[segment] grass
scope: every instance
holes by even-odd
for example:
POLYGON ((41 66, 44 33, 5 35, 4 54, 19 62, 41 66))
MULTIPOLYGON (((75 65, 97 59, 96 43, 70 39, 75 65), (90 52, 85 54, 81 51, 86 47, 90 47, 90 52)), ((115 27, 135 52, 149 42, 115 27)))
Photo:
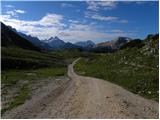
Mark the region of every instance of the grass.
POLYGON ((1 110, 1 114, 2 114, 8 110, 12 109, 18 106, 19 105, 23 104, 26 100, 27 99, 31 98, 30 97, 30 91, 27 85, 26 85, 22 87, 19 92, 17 96, 9 103, 7 107, 6 107, 1 110))
MULTIPOLYGON (((65 67, 60 67, 56 68, 44 68, 33 70, 18 70, 2 71, 1 79, 1 83, 7 88, 10 89, 10 87, 17 87, 18 89, 18 95, 14 98, 9 98, 11 99, 9 103, 7 103, 7 105, 2 108, 1 113, 2 114, 8 110, 10 110, 24 103, 25 101, 25 100, 29 99, 31 94, 31 90, 29 86, 34 82, 31 81, 35 81, 37 82, 41 80, 39 79, 45 79, 59 76, 63 76, 66 75, 67 71, 67 68, 65 67), (16 85, 18 81, 19 82, 22 81, 28 81, 27 84, 29 85, 23 85, 22 89, 21 87, 20 89, 18 85, 16 85)), ((3 98, 3 93, 2 96, 3 98)))
POLYGON ((102 54, 92 59, 88 57, 84 58, 83 58, 75 65, 75 69, 79 74, 89 76, 95 77, 110 81, 124 87, 125 88, 133 92, 141 95, 148 98, 158 101, 159 92, 158 70, 158 66, 157 68, 158 62, 158 58, 153 56, 146 56, 141 53, 140 50, 136 49, 129 49, 125 50, 122 50, 118 52, 114 53, 102 54))
POLYGON ((70 51, 70 56, 66 55, 68 54, 67 52, 65 57, 64 54, 63 50, 61 53, 56 52, 52 53, 40 52, 29 50, 22 49, 18 48, 10 48, 2 47, 1 51, 2 53, 2 64, 1 79, 1 83, 3 86, 2 93, 2 98, 8 95, 11 96, 15 96, 16 94, 16 97, 11 97, 7 102, 2 108, 1 112, 2 114, 8 110, 10 110, 15 107, 19 105, 24 103, 27 98, 28 100, 31 93, 31 88, 32 84, 35 84, 44 79, 53 78, 60 76, 65 76, 67 73, 67 60, 70 59, 74 58, 74 53, 73 55, 70 51), (9 92, 11 88, 16 89, 16 93, 11 91, 11 93, 7 93, 9 92), (21 89, 21 86, 25 86, 23 87, 21 89), (24 84, 27 83, 27 86, 24 84))
POLYGON ((67 71, 67 68, 65 67, 57 67, 59 68, 55 67, 57 68, 44 68, 33 70, 18 70, 2 71, 1 79, 2 78, 1 80, 2 84, 9 85, 17 84, 15 83, 18 82, 20 80, 35 80, 45 78, 58 76, 62 76, 66 75, 67 71))
POLYGON ((28 50, 17 48, 8 48, 2 47, 1 51, 2 53, 2 70, 19 69, 35 69, 47 67, 59 67, 66 66, 65 59, 66 58, 60 57, 62 56, 54 55, 49 53, 39 52, 28 50))
POLYGON ((77 49, 69 49, 67 50, 59 50, 51 52, 52 55, 62 57, 60 58, 66 59, 68 64, 70 64, 75 60, 80 57, 84 57, 88 56, 92 57, 96 56, 96 54, 88 52, 83 52, 77 49))

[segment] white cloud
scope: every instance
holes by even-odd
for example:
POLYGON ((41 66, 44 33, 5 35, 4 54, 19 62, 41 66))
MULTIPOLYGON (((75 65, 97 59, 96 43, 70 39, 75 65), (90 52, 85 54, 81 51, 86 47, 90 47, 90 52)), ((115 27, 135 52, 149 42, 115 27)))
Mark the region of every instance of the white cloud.
POLYGON ((121 32, 122 33, 118 32, 114 32, 110 33, 109 31, 109 33, 105 32, 101 32, 97 30, 73 30, 67 29, 69 30, 64 30, 62 35, 61 33, 58 35, 61 35, 60 38, 66 40, 66 41, 75 42, 80 41, 91 40, 95 42, 105 41, 113 39, 120 36, 125 36, 128 34, 121 32))
POLYGON ((88 7, 87 8, 88 10, 97 11, 101 9, 108 10, 115 8, 117 4, 115 1, 87 1, 88 7))
POLYGON ((12 5, 5 5, 5 7, 10 8, 14 8, 14 6, 12 5))
POLYGON ((11 26, 19 31, 26 33, 39 38, 43 40, 43 39, 47 39, 51 37, 57 36, 64 40, 64 41, 68 41, 73 42, 86 40, 101 41, 111 40, 112 39, 119 36, 124 36, 128 35, 124 32, 123 31, 121 32, 117 30, 111 31, 113 32, 105 31, 104 30, 98 28, 95 23, 91 23, 89 24, 82 22, 74 20, 69 20, 70 24, 68 25, 64 24, 63 21, 64 17, 62 15, 50 13, 48 14, 47 14, 40 19, 35 21, 20 20, 12 17, 9 16, 11 15, 2 15, 2 22, 3 22, 7 25, 11 26))
POLYGON ((50 26, 55 25, 58 26, 56 25, 61 26, 66 26, 62 23, 61 22, 62 18, 63 20, 63 16, 62 15, 54 14, 48 14, 45 16, 40 20, 39 21, 38 25, 39 24, 40 24, 44 26, 50 26))
POLYGON ((85 17, 88 18, 96 20, 110 22, 123 23, 128 23, 128 20, 117 18, 119 17, 111 16, 104 16, 94 12, 90 12, 86 11, 85 13, 85 17))
POLYGON ((22 14, 26 13, 26 11, 18 9, 16 9, 14 10, 6 11, 6 14, 11 16, 14 17, 18 17, 18 14, 22 14))
POLYGON ((16 28, 18 31, 22 31, 28 34, 32 34, 31 35, 39 37, 40 39, 44 39, 48 38, 52 36, 56 36, 61 29, 66 25, 61 22, 63 18, 63 16, 62 15, 54 14, 47 14, 47 15, 41 18, 40 20, 34 21, 19 20, 19 19, 12 18, 8 15, 3 15, 1 19, 3 20, 1 21, 8 25, 14 27, 12 28, 16 28))
POLYGON ((92 18, 92 19, 104 21, 113 21, 119 19, 117 17, 109 16, 101 16, 97 14, 94 15, 90 17, 92 18))
POLYGON ((18 9, 17 10, 13 10, 17 13, 23 14, 27 12, 26 11, 18 9))
POLYGON ((76 24, 71 24, 69 28, 61 31, 62 32, 59 32, 58 36, 60 36, 60 38, 65 40, 66 41, 75 42, 79 41, 92 40, 95 42, 97 42, 109 40, 113 39, 119 36, 127 36, 127 33, 126 33, 121 30, 117 30, 119 29, 115 30, 111 31, 112 30, 106 31, 97 29, 97 27, 92 24, 82 24, 78 23, 80 24, 74 23, 76 24))
POLYGON ((4 16, 2 16, 4 22, 6 22, 7 24, 11 24, 14 25, 12 24, 17 23, 19 25, 24 25, 29 26, 30 25, 37 26, 35 25, 44 26, 66 26, 60 22, 63 18, 63 16, 62 15, 52 14, 47 14, 47 15, 41 18, 40 20, 36 21, 29 21, 14 19, 13 18, 11 19, 6 17, 6 15, 4 16))
POLYGON ((16 14, 16 12, 12 11, 6 11, 6 14, 13 16, 17 15, 16 14))
POLYGON ((75 23, 76 24, 72 23, 74 24, 70 24, 69 29, 72 30, 81 30, 85 31, 89 30, 93 30, 93 27, 90 25, 83 24, 79 24, 75 23))

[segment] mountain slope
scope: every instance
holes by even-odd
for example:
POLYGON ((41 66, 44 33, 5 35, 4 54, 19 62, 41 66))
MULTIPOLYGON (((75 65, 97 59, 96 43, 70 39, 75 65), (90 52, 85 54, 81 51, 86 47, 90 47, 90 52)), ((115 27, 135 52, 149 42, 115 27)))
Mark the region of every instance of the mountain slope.
POLYGON ((134 39, 134 40, 128 42, 120 47, 120 49, 131 48, 135 48, 133 47, 140 48, 144 46, 144 42, 142 40, 138 39, 134 39))
POLYGON ((58 49, 65 45, 65 42, 57 37, 52 38, 54 37, 52 37, 50 38, 49 39, 44 41, 46 43, 53 49, 58 49))
POLYGON ((30 42, 24 38, 22 37, 10 28, 4 24, 2 22, 1 24, 1 45, 4 47, 16 47, 26 49, 40 51, 40 48, 37 47, 30 42))
MULTIPOLYGON (((159 36, 158 34, 156 35, 151 35, 146 38, 143 42, 142 46, 139 47, 139 42, 135 44, 130 44, 129 47, 125 47, 124 49, 118 50, 115 52, 111 54, 112 53, 105 53, 93 58, 86 56, 86 58, 81 59, 75 68, 81 74, 87 76, 91 76, 108 80, 112 82, 122 86, 127 89, 135 93, 158 101, 159 95, 159 46, 158 48, 159 42, 159 36)), ((130 43, 138 42, 133 40, 134 41, 130 43)))
POLYGON ((75 45, 76 45, 83 48, 91 48, 95 46, 95 43, 90 40, 86 41, 80 41, 75 43, 75 45))
POLYGON ((113 49, 118 49, 123 45, 128 42, 132 40, 131 39, 127 37, 119 37, 115 39, 110 41, 99 43, 96 45, 99 47, 111 47, 113 49))
POLYGON ((80 49, 80 47, 69 42, 66 43, 60 48, 65 49, 80 49))
POLYGON ((38 47, 40 47, 42 49, 50 50, 51 48, 48 44, 42 41, 41 41, 36 37, 32 37, 31 35, 27 35, 19 32, 19 36, 20 35, 27 40, 30 41, 30 42, 38 47))

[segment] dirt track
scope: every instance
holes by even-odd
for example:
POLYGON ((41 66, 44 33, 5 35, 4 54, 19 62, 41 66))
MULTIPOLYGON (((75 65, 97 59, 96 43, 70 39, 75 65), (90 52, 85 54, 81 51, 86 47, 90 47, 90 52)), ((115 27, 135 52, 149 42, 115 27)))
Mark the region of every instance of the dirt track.
POLYGON ((27 101, 22 105, 8 112, 6 112, 2 118, 158 118, 158 108, 159 104, 157 102, 143 98, 126 90, 119 86, 109 82, 95 78, 79 76, 74 72, 73 67, 76 61, 74 63, 68 66, 68 76, 72 79, 68 80, 65 80, 55 87, 51 86, 56 83, 51 83, 44 88, 45 92, 41 92, 37 95, 33 96, 31 100, 27 101))

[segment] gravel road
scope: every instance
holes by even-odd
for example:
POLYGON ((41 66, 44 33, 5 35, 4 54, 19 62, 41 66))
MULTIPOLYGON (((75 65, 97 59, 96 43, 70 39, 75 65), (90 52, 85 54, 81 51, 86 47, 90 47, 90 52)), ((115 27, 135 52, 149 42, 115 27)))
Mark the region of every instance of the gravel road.
POLYGON ((123 118, 127 118, 131 119, 136 118, 143 118, 141 119, 150 118, 158 118, 159 114, 159 103, 151 100, 146 99, 136 94, 134 94, 126 90, 119 86, 104 80, 99 79, 90 77, 79 76, 74 72, 73 67, 78 59, 68 66, 68 75, 70 79, 66 80, 59 80, 58 85, 54 82, 49 84, 43 88, 41 88, 40 92, 22 105, 5 113, 1 118, 74 118, 104 118, 108 119, 119 118, 119 119, 123 118))

